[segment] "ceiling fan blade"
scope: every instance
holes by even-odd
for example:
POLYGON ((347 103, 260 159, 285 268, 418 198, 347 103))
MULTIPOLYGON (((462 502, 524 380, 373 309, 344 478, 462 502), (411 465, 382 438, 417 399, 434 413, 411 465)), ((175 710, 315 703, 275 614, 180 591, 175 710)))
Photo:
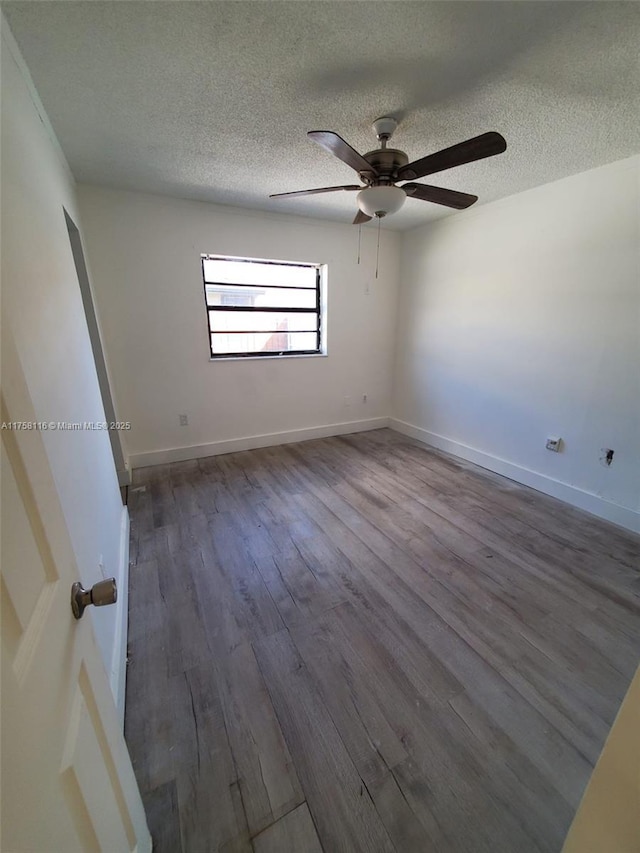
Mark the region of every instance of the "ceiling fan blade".
POLYGON ((372 218, 359 209, 354 219, 352 224, 357 224, 359 225, 363 223, 371 220, 372 218))
POLYGON ((306 135, 326 150, 344 162, 359 173, 364 172, 369 173, 375 176, 377 172, 364 158, 343 139, 337 134, 331 131, 309 131, 306 135))
POLYGON ((478 160, 504 152, 507 146, 504 138, 498 132, 488 132, 415 161, 404 166, 398 170, 398 180, 412 180, 457 166, 478 160))
POLYGON ((363 188, 359 185, 344 185, 338 186, 320 188, 275 194, 271 194, 268 198, 274 198, 291 196, 310 195, 344 190, 351 191, 361 190, 363 188))
POLYGON ((464 209, 470 207, 478 200, 478 196, 428 185, 409 183, 400 187, 406 192, 409 197, 415 198, 458 209, 464 209))

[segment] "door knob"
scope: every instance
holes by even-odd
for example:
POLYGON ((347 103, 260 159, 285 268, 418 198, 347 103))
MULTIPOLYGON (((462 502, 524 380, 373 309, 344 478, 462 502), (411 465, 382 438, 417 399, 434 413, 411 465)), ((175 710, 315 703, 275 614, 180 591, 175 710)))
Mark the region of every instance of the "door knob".
POLYGON ((117 600, 117 588, 115 578, 109 578, 97 583, 89 590, 85 590, 80 582, 76 582, 72 585, 71 598, 71 606, 73 614, 76 619, 80 619, 82 616, 86 607, 92 604, 95 606, 103 606, 115 603, 117 600))

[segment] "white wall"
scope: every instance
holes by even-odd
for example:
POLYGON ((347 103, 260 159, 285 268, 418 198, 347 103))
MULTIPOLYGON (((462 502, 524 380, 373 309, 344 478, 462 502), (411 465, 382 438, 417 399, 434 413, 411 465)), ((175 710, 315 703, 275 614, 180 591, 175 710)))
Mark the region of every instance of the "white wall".
POLYGON ((404 235, 395 376, 394 427, 628 527, 637 527, 640 492, 640 158, 636 157, 574 176, 440 221, 404 235), (547 435, 563 437, 563 452, 556 454, 544 449, 547 435), (610 469, 600 463, 601 448, 612 448, 616 453, 610 469))
POLYGON ((361 266, 357 265, 357 227, 248 211, 145 194, 80 185, 79 198, 100 318, 104 333, 118 416, 133 426, 123 437, 133 466, 341 431, 386 423, 390 408, 400 235, 382 230, 379 279, 375 280, 375 228, 363 228, 361 266), (328 357, 220 361, 210 361, 200 259, 201 252, 328 263, 328 357), (180 413, 188 414, 189 426, 179 426, 180 413))
MULTIPOLYGON (((63 208, 80 227, 74 183, 7 25, 2 18, 2 148, 1 152, 2 206, 2 325, 13 333, 38 421, 104 421, 104 413, 63 208)), ((101 554, 106 574, 118 577, 120 591, 126 593, 127 576, 120 577, 122 553, 127 542, 122 540, 124 514, 107 432, 78 432, 46 431, 43 437, 77 560, 81 580, 87 588, 101 578, 98 567, 101 554)), ((124 594, 120 604, 91 612, 100 649, 115 692, 122 688, 123 669, 119 669, 119 633, 127 600, 124 594)), ((20 420, 20 412, 10 415, 20 420)))

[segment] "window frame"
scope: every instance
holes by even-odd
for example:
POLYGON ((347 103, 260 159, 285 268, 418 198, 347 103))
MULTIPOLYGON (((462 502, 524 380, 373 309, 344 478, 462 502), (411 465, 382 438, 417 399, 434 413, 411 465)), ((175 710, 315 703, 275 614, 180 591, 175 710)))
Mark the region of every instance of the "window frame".
MULTIPOLYGON (((210 360, 214 361, 253 358, 271 358, 320 356, 326 355, 324 348, 324 316, 327 311, 323 297, 324 283, 324 264, 319 263, 278 260, 232 256, 208 253, 201 253, 201 267, 209 346, 210 360), (260 290, 297 290, 312 291, 311 287, 297 287, 293 285, 266 285, 258 282, 249 284, 245 283, 236 285, 225 282, 207 281, 205 277, 205 260, 217 260, 278 266, 296 267, 315 270, 315 304, 314 308, 287 307, 283 306, 268 308, 261 306, 224 305, 210 306, 207 297, 207 286, 224 287, 225 285, 260 290), (223 353, 214 353, 212 335, 217 333, 211 330, 211 314, 217 312, 293 313, 308 314, 315 317, 315 329, 309 332, 316 335, 316 349, 279 350, 267 351, 257 350, 223 353)), ((247 333, 266 334, 268 331, 247 330, 247 333)), ((275 330, 269 334, 277 334, 275 330)))

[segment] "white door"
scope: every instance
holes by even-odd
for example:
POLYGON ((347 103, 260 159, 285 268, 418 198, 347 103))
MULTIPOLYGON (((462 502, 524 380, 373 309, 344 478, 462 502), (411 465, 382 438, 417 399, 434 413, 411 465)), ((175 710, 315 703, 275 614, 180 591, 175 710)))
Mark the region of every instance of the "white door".
MULTIPOLYGON (((2 822, 0 847, 3 853, 44 853, 151 851, 151 841, 131 763, 94 635, 89 611, 76 622, 70 607, 71 585, 80 578, 40 432, 2 430, 2 474, 2 551, 1 585, 2 622, 2 822)), ((15 349, 5 336, 3 343, 2 422, 29 420, 35 416, 15 349)))

